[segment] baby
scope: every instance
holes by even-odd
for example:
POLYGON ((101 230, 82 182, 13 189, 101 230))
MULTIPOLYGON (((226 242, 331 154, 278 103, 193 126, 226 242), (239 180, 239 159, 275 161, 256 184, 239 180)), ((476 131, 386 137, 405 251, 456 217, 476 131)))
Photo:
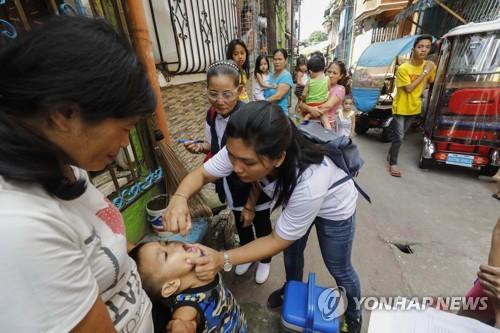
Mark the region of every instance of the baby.
MULTIPOLYGON (((307 67, 310 73, 310 78, 305 87, 302 96, 306 104, 310 106, 320 106, 328 100, 329 94, 329 86, 330 84, 328 76, 324 75, 325 65, 325 61, 322 56, 314 55, 307 61, 307 67)), ((320 120, 323 126, 328 129, 332 129, 327 112, 320 115, 320 120)), ((303 115, 303 119, 308 121, 311 117, 311 114, 307 113, 303 115)))
POLYGON ((202 252, 197 246, 170 241, 172 242, 154 242, 139 244, 129 254, 136 262, 143 285, 146 292, 152 300, 161 300, 172 306, 172 320, 179 320, 196 323, 197 332, 221 332, 244 333, 248 332, 246 320, 238 304, 229 289, 223 284, 221 276, 217 275, 213 281, 204 281, 197 278, 192 264, 186 263, 187 259, 202 256, 202 252))

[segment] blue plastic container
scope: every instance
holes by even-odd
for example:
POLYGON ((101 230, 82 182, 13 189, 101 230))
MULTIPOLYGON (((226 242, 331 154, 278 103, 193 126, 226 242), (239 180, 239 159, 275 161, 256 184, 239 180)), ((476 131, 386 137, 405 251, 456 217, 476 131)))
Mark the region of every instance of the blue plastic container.
MULTIPOLYGON (((329 318, 325 319, 322 313, 326 309, 319 309, 325 305, 318 303, 318 298, 327 288, 315 285, 315 273, 311 272, 309 275, 309 279, 308 283, 296 281, 289 281, 285 287, 284 298, 282 309, 282 314, 281 319, 283 332, 292 333, 296 332, 315 333, 339 333, 339 318, 329 318)), ((336 304, 334 300, 330 299, 330 304, 336 304)), ((329 297, 334 297, 330 292, 329 297)))

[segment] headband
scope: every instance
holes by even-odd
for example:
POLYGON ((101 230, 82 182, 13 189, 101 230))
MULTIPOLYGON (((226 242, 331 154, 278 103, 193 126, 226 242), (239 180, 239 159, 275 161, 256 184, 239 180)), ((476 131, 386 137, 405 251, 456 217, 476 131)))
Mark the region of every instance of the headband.
POLYGON ((220 60, 222 61, 217 61, 211 64, 208 68, 208 70, 209 70, 216 67, 222 66, 226 66, 231 68, 235 70, 238 74, 240 73, 240 69, 234 62, 225 60, 220 60))

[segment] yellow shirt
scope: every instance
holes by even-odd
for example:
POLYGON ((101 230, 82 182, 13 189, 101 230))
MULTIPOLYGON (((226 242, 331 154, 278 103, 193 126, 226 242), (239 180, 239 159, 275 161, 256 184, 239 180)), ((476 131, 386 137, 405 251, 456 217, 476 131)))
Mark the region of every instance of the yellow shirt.
POLYGON ((246 73, 243 72, 240 77, 241 85, 242 83, 243 87, 241 94, 239 96, 239 100, 243 102, 248 103, 249 101, 249 96, 247 90, 247 83, 248 79, 246 73))
POLYGON ((425 60, 420 66, 415 66, 408 62, 408 63, 401 64, 396 72, 396 82, 397 90, 392 107, 393 114, 402 115, 416 115, 421 113, 421 103, 422 105, 421 97, 428 81, 433 81, 436 75, 435 68, 418 84, 412 92, 408 93, 405 91, 403 87, 409 85, 419 77, 423 72, 425 64, 425 60))

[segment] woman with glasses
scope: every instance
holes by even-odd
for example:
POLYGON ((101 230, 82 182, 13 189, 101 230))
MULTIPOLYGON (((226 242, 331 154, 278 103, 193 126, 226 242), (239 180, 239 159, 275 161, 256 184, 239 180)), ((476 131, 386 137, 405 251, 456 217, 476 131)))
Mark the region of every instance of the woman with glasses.
POLYGON ((266 89, 264 93, 265 100, 269 102, 273 102, 280 106, 284 113, 288 116, 288 108, 290 92, 293 85, 293 79, 291 73, 286 68, 288 55, 286 49, 277 49, 273 54, 273 60, 274 70, 269 77, 269 85, 276 85, 276 89, 266 89))
MULTIPOLYGON (((236 63, 230 60, 216 62, 209 66, 207 73, 207 95, 211 106, 207 113, 205 129, 205 142, 201 143, 186 142, 184 147, 192 153, 204 153, 212 156, 219 152, 226 144, 226 138, 225 131, 230 115, 241 107, 244 103, 238 99, 243 88, 240 79, 240 70, 236 63)), ((253 184, 243 182, 233 173, 216 181, 216 191, 221 202, 226 202, 228 206, 233 212, 241 245, 244 245, 254 240, 254 228, 257 238, 269 235, 272 231, 270 219, 270 198, 262 192, 253 184)), ((255 278, 256 283, 261 284, 265 282, 269 276, 271 256, 260 260, 257 266, 255 278)), ((253 263, 249 262, 238 265, 235 269, 235 274, 239 276, 244 275, 253 263)))

